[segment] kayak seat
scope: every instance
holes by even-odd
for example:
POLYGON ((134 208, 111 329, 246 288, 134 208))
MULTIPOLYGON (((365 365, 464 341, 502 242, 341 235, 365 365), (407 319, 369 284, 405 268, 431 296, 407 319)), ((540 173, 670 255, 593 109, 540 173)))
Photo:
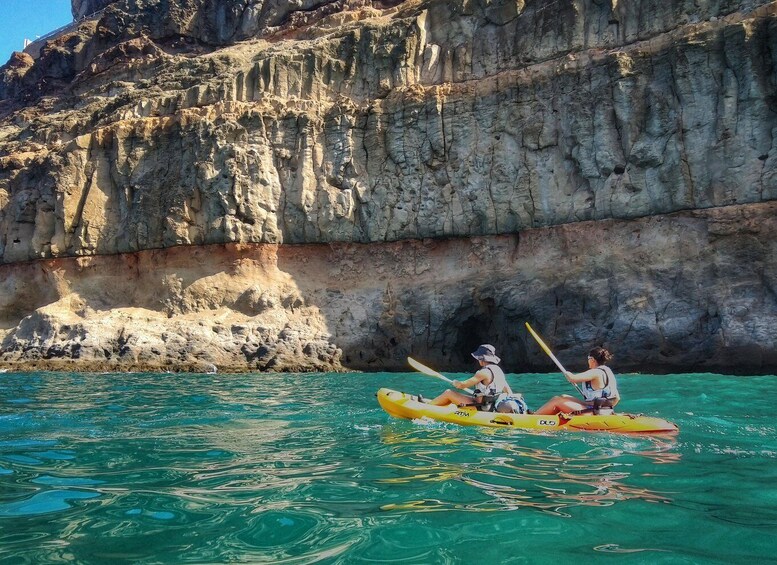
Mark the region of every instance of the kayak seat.
POLYGON ((593 399, 593 406, 584 409, 571 412, 572 415, 579 415, 592 413, 594 415, 610 415, 614 414, 613 405, 611 399, 601 398, 593 399))
POLYGON ((491 412, 495 412, 495 402, 499 395, 483 395, 479 397, 480 401, 479 402, 475 402, 460 404, 456 405, 461 408, 470 407, 475 407, 478 411, 491 412))

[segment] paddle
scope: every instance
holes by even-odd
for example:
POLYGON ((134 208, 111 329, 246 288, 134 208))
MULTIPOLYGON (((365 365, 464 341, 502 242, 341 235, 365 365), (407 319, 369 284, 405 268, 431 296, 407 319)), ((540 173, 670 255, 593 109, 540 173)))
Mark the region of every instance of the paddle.
MULTIPOLYGON (((428 376, 434 377, 445 381, 453 385, 453 381, 440 373, 426 366, 412 358, 408 356, 407 360, 409 365, 418 371, 428 376)), ((462 389, 469 393, 473 395, 473 391, 469 389, 462 389)))
MULTIPOLYGON (((541 338, 533 329, 527 321, 525 325, 530 334, 531 334, 540 346, 551 359, 563 374, 565 375, 567 372, 563 366, 558 360, 555 356, 550 349, 541 338)), ((571 383, 578 391, 582 396, 582 392, 580 389, 575 383, 571 383)))

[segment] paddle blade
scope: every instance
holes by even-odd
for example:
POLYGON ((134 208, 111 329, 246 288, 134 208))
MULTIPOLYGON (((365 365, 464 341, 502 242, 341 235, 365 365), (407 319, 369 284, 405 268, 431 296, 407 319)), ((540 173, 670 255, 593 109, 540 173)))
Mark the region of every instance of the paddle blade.
POLYGON ((565 369, 554 355, 550 349, 545 343, 542 339, 533 329, 528 322, 524 322, 527 329, 537 342, 544 351, 547 354, 562 373, 566 373, 565 369))
POLYGON ((527 329, 536 341, 545 352, 548 356, 553 357, 552 351, 550 349, 545 343, 542 339, 533 329, 528 322, 524 322, 527 329))
MULTIPOLYGON (((451 384, 454 382, 440 373, 426 366, 414 359, 408 356, 407 360, 409 365, 415 369, 423 374, 437 378, 451 384)), ((472 390, 468 389, 463 389, 465 392, 472 393, 472 390)))
POLYGON ((447 382, 452 382, 448 378, 436 371, 426 366, 414 359, 408 356, 407 360, 409 365, 418 371, 429 376, 430 376, 444 380, 447 382))

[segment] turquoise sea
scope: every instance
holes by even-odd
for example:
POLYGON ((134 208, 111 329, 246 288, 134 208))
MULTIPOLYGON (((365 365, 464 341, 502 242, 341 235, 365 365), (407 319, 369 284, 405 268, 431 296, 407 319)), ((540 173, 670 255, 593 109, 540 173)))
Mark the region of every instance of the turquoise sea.
MULTIPOLYGON (((0 373, 0 563, 448 563, 777 563, 777 423, 774 404, 777 376, 739 377, 704 374, 659 376, 621 375, 622 411, 659 415, 680 425, 680 434, 668 437, 642 437, 580 432, 532 433, 457 427, 391 419, 377 404, 373 393, 382 386, 433 396, 446 384, 418 374, 378 373, 272 375, 0 373)), ((574 391, 559 374, 507 376, 534 408, 552 394, 574 391)))

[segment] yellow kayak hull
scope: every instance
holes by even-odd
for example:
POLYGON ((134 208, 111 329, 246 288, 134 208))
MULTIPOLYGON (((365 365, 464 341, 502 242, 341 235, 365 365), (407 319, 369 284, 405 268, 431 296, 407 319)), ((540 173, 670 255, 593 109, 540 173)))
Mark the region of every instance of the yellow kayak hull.
POLYGON ((428 418, 436 421, 468 426, 479 426, 528 430, 551 431, 561 430, 582 431, 605 431, 619 433, 669 433, 678 431, 678 426, 660 418, 640 415, 620 414, 602 415, 584 414, 571 416, 559 415, 509 414, 478 411, 472 407, 436 406, 419 402, 416 396, 382 387, 377 394, 378 403, 390 416, 406 419, 415 419, 428 418))

